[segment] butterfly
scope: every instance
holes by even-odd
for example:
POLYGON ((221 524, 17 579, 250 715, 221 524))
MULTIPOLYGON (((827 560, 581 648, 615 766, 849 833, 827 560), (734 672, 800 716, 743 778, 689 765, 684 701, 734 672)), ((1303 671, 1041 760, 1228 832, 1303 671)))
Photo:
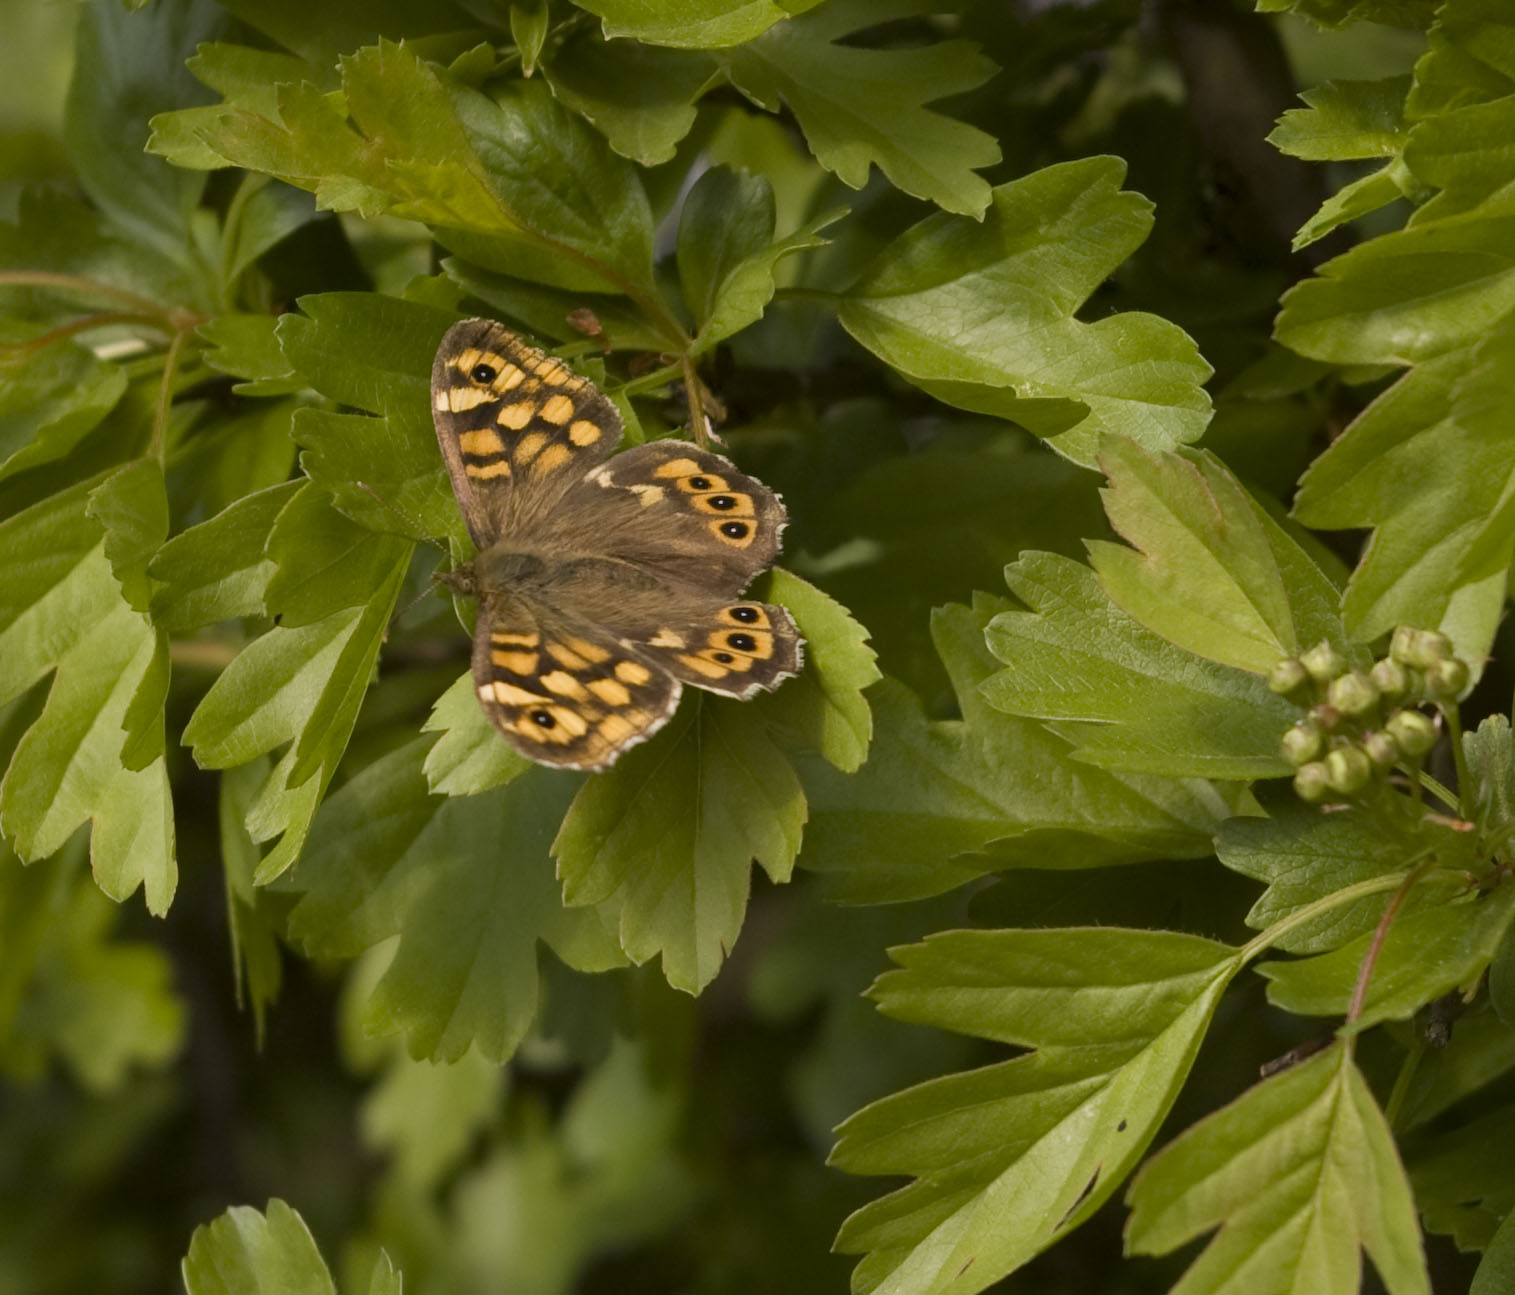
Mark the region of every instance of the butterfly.
POLYGON ((684 684, 743 700, 798 673, 804 642, 786 609, 741 596, 749 583, 775 560, 787 517, 777 494, 718 455, 686 441, 657 440, 612 455, 623 436, 617 408, 592 383, 494 321, 475 318, 453 325, 441 340, 432 371, 431 392, 436 434, 477 556, 444 578, 455 591, 479 600, 471 672, 485 714, 517 751, 540 764, 599 771, 657 731, 673 714, 684 684))

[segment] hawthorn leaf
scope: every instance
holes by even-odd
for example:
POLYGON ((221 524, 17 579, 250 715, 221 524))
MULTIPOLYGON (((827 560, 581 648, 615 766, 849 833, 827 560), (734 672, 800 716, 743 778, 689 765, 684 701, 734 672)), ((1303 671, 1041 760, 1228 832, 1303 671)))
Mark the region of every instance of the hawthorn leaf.
POLYGON ((115 937, 118 909, 92 885, 75 883, 69 846, 64 857, 23 871, 15 854, 0 846, 0 944, 7 952, 0 984, 0 1067, 10 1076, 34 1082, 44 1080, 54 1059, 62 1061, 84 1089, 97 1096, 118 1095, 140 1068, 162 1069, 181 1051, 187 1026, 184 1004, 174 990, 171 967, 164 950, 152 944, 115 937))
MULTIPOLYGON (((1335 906, 1278 937, 1276 946, 1296 954, 1323 953, 1371 932, 1406 872, 1430 850, 1436 850, 1450 870, 1469 849, 1466 837, 1448 829, 1416 824, 1394 813, 1370 813, 1354 808, 1328 815, 1300 800, 1291 789, 1278 788, 1259 795, 1268 817, 1245 816, 1225 821, 1216 839, 1216 855, 1227 868, 1268 885, 1246 916, 1247 925, 1261 931, 1284 921, 1311 904, 1348 887, 1382 877, 1387 881, 1383 891, 1335 906)), ((1401 911, 1406 914, 1426 905, 1444 903, 1462 888, 1462 883, 1437 877, 1424 880, 1409 893, 1401 911)))
MULTIPOLYGON (((0 385, 0 480, 45 462, 63 458, 112 411, 125 393, 128 381, 123 367, 97 359, 89 350, 68 339, 37 347, 26 345, 24 362, 14 360, 4 365, 0 385)), ((6 341, 20 347, 35 329, 11 324, 6 331, 6 341)))
POLYGON ((696 102, 720 77, 713 59, 697 51, 666 48, 634 41, 606 42, 587 32, 576 38, 571 37, 550 55, 542 68, 558 100, 588 121, 605 136, 613 151, 643 166, 655 166, 673 159, 677 146, 694 125, 697 115, 696 102))
POLYGON ((212 368, 240 379, 232 388, 236 394, 264 397, 287 394, 303 390, 306 383, 296 374, 280 348, 276 332, 278 320, 272 315, 225 314, 201 324, 195 332, 208 345, 200 357, 212 368))
POLYGON ((126 603, 107 556, 105 529, 85 512, 88 496, 105 481, 94 477, 46 499, 0 523, 0 550, 16 558, 0 595, 0 704, 12 700, 52 671, 54 677, 41 712, 17 744, 0 789, 0 824, 22 859, 37 860, 58 850, 82 823, 92 820, 91 863, 101 890, 119 902, 141 885, 151 913, 165 913, 176 887, 173 814, 161 740, 162 644, 149 619, 126 603))
POLYGON ((917 697, 889 678, 871 692, 878 732, 868 761, 855 776, 843 776, 819 764, 805 767, 805 784, 812 811, 801 866, 820 873, 831 896, 855 903, 890 902, 940 893, 998 868, 1010 866, 1088 867, 1153 858, 1208 856, 1213 834, 1231 810, 1228 795, 1204 781, 1116 773, 1073 759, 1067 742, 1033 721, 991 711, 981 689, 997 666, 985 647, 984 627, 1003 604, 982 598, 973 608, 947 607, 933 617, 932 632, 960 703, 961 720, 929 721, 917 697), (1034 771, 1034 776, 1006 776, 1010 770, 1034 771))
MULTIPOLYGON (((792 111, 816 160, 851 188, 862 189, 874 165, 899 189, 953 212, 980 219, 991 201, 990 187, 975 171, 1001 161, 1000 145, 991 135, 926 107, 929 103, 976 89, 999 70, 972 43, 955 40, 906 49, 882 49, 839 43, 836 16, 825 8, 788 20, 717 55, 726 75, 743 94, 772 113, 786 105, 792 111)), ((859 6, 851 16, 866 23, 870 10, 859 6)))
POLYGON ((1129 311, 1084 324, 1075 314, 1100 284, 1141 244, 1152 225, 1151 204, 1137 193, 1119 190, 1125 163, 1111 156, 1057 164, 995 189, 981 223, 944 213, 929 217, 898 237, 842 299, 837 317, 856 339, 906 378, 950 405, 1017 421, 1074 462, 1092 466, 1101 432, 1124 434, 1155 451, 1194 441, 1204 432, 1212 408, 1202 385, 1212 372, 1184 331, 1158 316, 1129 311))
POLYGON ((1326 28, 1342 28, 1362 21, 1423 29, 1428 25, 1436 8, 1436 0, 1258 0, 1257 11, 1265 13, 1293 12, 1309 18, 1312 22, 1326 28))
POLYGON ((611 769, 582 784, 552 844, 567 904, 597 905, 616 915, 619 944, 635 964, 661 954, 664 975, 674 987, 696 994, 713 979, 740 933, 749 895, 752 864, 756 861, 776 884, 789 880, 806 816, 805 796, 792 766, 775 744, 755 706, 696 693, 686 698, 673 720, 650 741, 624 754, 611 769))
POLYGON ((982 683, 988 705, 1011 714, 1050 721, 1051 730, 1074 744, 1073 757, 1111 770, 1226 779, 1276 777, 1292 771, 1278 752, 1279 735, 1298 717, 1297 708, 1271 692, 1259 676, 1196 657, 1144 628, 1109 600, 1091 571, 1073 560, 1032 552, 1006 570, 1011 590, 1030 610, 1000 612, 985 630, 989 650, 1008 667, 982 683))
POLYGON ((449 796, 478 794, 503 785, 529 771, 533 764, 508 744, 489 721, 480 705, 470 670, 465 672, 443 693, 422 725, 423 731, 441 733, 425 758, 424 767, 429 791, 449 796))
POLYGON ((176 264, 197 283, 196 304, 207 304, 209 285, 197 269, 196 240, 191 218, 203 187, 203 177, 171 166, 144 151, 148 117, 158 111, 204 101, 208 96, 184 66, 197 45, 222 33, 226 15, 208 0, 191 2, 129 15, 121 5, 99 2, 82 8, 64 129, 75 176, 93 201, 132 242, 147 245, 176 264))
POLYGON ((187 1295, 280 1295, 284 1292, 297 1292, 301 1295, 337 1295, 337 1289, 303 1218, 283 1201, 273 1197, 264 1214, 249 1206, 234 1206, 210 1222, 196 1227, 181 1268, 187 1295))
POLYGON ((329 68, 336 63, 338 56, 380 36, 392 41, 415 40, 434 35, 476 32, 478 20, 469 5, 450 0, 436 0, 419 7, 410 0, 367 0, 360 6, 341 4, 312 7, 301 0, 221 0, 222 6, 247 25, 271 37, 273 41, 316 66, 329 68))
POLYGON ((1394 162, 1346 184, 1325 200, 1317 211, 1298 231, 1291 242, 1291 250, 1296 252, 1318 241, 1339 227, 1368 215, 1405 196, 1408 188, 1408 179, 1401 164, 1394 162))
POLYGON ((1515 1217, 1508 1217, 1495 1233, 1484 1253, 1469 1290, 1469 1295, 1498 1295, 1515 1287, 1515 1217))
POLYGON ((1515 199, 1487 202, 1468 212, 1418 224, 1366 241, 1321 266, 1316 276, 1297 284, 1284 295, 1274 334, 1278 341, 1303 355, 1339 364, 1414 364, 1475 343, 1515 310, 1515 199))
POLYGON ((153 556, 147 569, 156 583, 150 608, 155 622, 168 631, 192 630, 221 621, 264 613, 267 586, 277 567, 264 553, 276 518, 303 486, 298 482, 287 482, 245 495, 213 517, 170 538, 153 556))
POLYGON ((1373 81, 1329 81, 1300 95, 1309 108, 1285 111, 1267 141, 1289 156, 1315 161, 1348 160, 1398 156, 1409 130, 1404 119, 1404 104, 1412 79, 1405 74, 1373 81))
MULTIPOLYGON (((1396 916, 1377 955, 1361 1015, 1341 1026, 1341 1034, 1354 1034, 1385 1020, 1404 1019, 1452 989, 1472 983, 1489 965, 1515 918, 1515 887, 1505 886, 1462 902, 1454 900, 1396 916)), ((1345 1014, 1374 935, 1370 932, 1328 953, 1295 962, 1267 961, 1257 968, 1269 981, 1268 1000, 1295 1014, 1330 1016, 1345 1014)))
POLYGON ((1012 1060, 937 1079, 875 1102, 843 1122, 831 1162, 851 1173, 913 1175, 914 1182, 858 1210, 842 1226, 835 1247, 847 1253, 869 1252, 854 1274, 854 1289, 880 1295, 979 1291, 1000 1280, 1085 1221, 1115 1190, 1143 1153, 1177 1096, 1222 993, 1241 963, 1237 950, 1193 935, 1112 928, 951 931, 891 952, 901 967, 882 976, 869 993, 887 1015, 1036 1050, 1012 1060))
POLYGON ((1500 191, 1513 178, 1508 138, 1515 127, 1515 96, 1508 95, 1488 103, 1472 104, 1443 112, 1417 123, 1403 149, 1404 164, 1421 184, 1443 190, 1417 219, 1430 221, 1434 216, 1471 208, 1500 191))
POLYGON ((1300 545, 1275 522, 1219 460, 1208 454, 1156 456, 1125 438, 1110 438, 1102 444, 1099 461, 1111 484, 1103 493, 1109 523, 1133 548, 1090 540, 1090 562, 1112 602, 1173 645, 1218 663, 1264 675, 1276 663, 1326 639, 1344 645, 1346 636, 1336 612, 1338 591, 1300 545))
POLYGON ((791 612, 804 638, 805 666, 798 677, 785 681, 776 692, 756 698, 754 703, 774 726, 795 734, 834 767, 846 773, 856 771, 866 759, 873 733, 873 717, 865 691, 881 679, 867 631, 838 601, 783 568, 775 568, 758 581, 751 595, 782 605, 791 612))
POLYGON ((1509 421, 1515 402, 1506 369, 1515 355, 1514 317, 1492 328, 1472 349, 1449 352, 1415 366, 1370 404, 1333 446, 1314 463, 1303 479, 1295 511, 1307 526, 1376 528, 1343 600, 1343 618, 1350 632, 1360 639, 1374 638, 1400 624, 1447 628, 1462 654, 1476 658, 1488 650, 1504 593, 1504 573, 1515 551, 1515 533, 1507 519, 1515 486, 1508 457, 1509 421))
POLYGON ((1234 1102, 1183 1132, 1145 1166, 1131 1188, 1127 1249, 1138 1254, 1165 1254, 1214 1229, 1218 1232, 1175 1287, 1175 1295, 1247 1291, 1249 1295, 1283 1295, 1304 1289, 1324 1295, 1357 1295, 1361 1279, 1361 1251, 1367 1252, 1390 1295, 1431 1295, 1412 1195, 1388 1125, 1346 1047, 1339 1044, 1258 1084, 1234 1102))
POLYGON ((679 220, 678 267, 684 297, 699 326, 691 354, 701 354, 760 319, 776 290, 774 268, 786 255, 825 244, 818 232, 841 217, 845 209, 829 211, 782 240, 773 240, 775 213, 772 189, 764 177, 737 173, 723 166, 707 170, 688 195, 679 220))
POLYGON ((580 778, 534 766, 509 783, 477 796, 438 797, 428 790, 422 763, 433 740, 427 736, 383 756, 344 784, 318 817, 299 870, 286 885, 301 896, 289 918, 290 937, 311 957, 353 957, 394 936, 399 940, 362 1013, 369 1034, 402 1034, 412 1057, 454 1061, 472 1046, 498 1064, 510 1057, 530 1027, 538 1007, 537 942, 544 942, 572 966, 588 972, 622 964, 611 933, 613 917, 593 908, 565 908, 549 861, 549 845, 580 778))
POLYGON ((1401 1132, 1418 1129, 1464 1099, 1482 1091, 1515 1069, 1515 1033, 1495 1011, 1482 1004, 1460 1014, 1445 1045, 1426 1049, 1421 1056, 1395 1122, 1401 1132))
POLYGON ((334 611, 322 619, 297 627, 276 626, 247 646, 217 678, 190 718, 183 737, 202 768, 231 768, 290 744, 249 810, 245 824, 256 841, 282 838, 260 863, 254 880, 261 885, 287 869, 298 856, 318 805, 345 750, 374 667, 408 564, 409 546, 399 546, 393 566, 372 573, 377 583, 362 593, 363 603, 334 611))
POLYGON ((651 44, 687 49, 710 49, 742 44, 755 38, 802 6, 798 4, 781 5, 771 0, 574 0, 581 7, 600 17, 606 39, 629 37, 651 44))
POLYGON ((1462 1250, 1488 1247, 1502 1220, 1515 1208, 1515 1185, 1509 1176, 1509 1149, 1515 1136, 1515 1107, 1497 1104, 1490 1110, 1478 1110, 1464 1123, 1441 1129, 1435 1139, 1420 1141, 1407 1147, 1406 1160, 1415 1197, 1427 1230, 1451 1235, 1462 1250))

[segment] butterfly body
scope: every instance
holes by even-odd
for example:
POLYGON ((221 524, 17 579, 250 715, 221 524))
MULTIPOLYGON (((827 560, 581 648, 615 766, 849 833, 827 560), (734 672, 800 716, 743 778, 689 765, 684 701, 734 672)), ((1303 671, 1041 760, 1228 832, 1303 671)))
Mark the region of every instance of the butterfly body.
POLYGON ((748 583, 776 557, 785 516, 777 495, 720 456, 687 442, 657 440, 610 457, 622 437, 616 409, 592 384, 491 320, 467 320, 450 329, 439 348, 432 375, 433 418, 454 489, 478 554, 446 578, 452 589, 480 600, 473 656, 475 686, 486 714, 512 745, 533 760, 562 767, 599 770, 667 722, 685 683, 739 698, 774 687, 800 669, 803 642, 785 609, 741 597, 748 583))

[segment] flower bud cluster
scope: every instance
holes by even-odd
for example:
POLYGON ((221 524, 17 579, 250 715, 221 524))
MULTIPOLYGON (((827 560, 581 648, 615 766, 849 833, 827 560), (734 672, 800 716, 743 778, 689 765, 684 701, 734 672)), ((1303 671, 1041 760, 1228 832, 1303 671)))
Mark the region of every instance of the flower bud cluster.
POLYGON ((1280 745, 1285 759, 1296 768, 1294 788, 1305 801, 1315 802, 1362 793, 1399 763, 1419 764, 1438 739, 1438 720, 1418 707, 1453 703, 1470 682, 1468 665, 1453 654, 1451 640, 1439 632, 1401 627, 1393 633, 1389 654, 1365 671, 1352 670, 1344 657, 1325 641, 1297 657, 1280 661, 1267 676, 1270 689, 1305 707, 1306 715, 1283 734, 1280 745))

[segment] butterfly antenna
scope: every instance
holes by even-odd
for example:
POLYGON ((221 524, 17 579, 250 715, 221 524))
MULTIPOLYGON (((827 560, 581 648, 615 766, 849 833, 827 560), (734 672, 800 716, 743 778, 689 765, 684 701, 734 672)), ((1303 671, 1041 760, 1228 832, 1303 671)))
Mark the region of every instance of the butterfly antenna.
POLYGON ((420 541, 438 550, 447 559, 451 556, 445 546, 428 537, 423 526, 415 519, 379 494, 372 486, 362 480, 355 480, 354 484, 374 499, 378 504, 387 509, 406 524, 415 537, 419 537, 420 541))

